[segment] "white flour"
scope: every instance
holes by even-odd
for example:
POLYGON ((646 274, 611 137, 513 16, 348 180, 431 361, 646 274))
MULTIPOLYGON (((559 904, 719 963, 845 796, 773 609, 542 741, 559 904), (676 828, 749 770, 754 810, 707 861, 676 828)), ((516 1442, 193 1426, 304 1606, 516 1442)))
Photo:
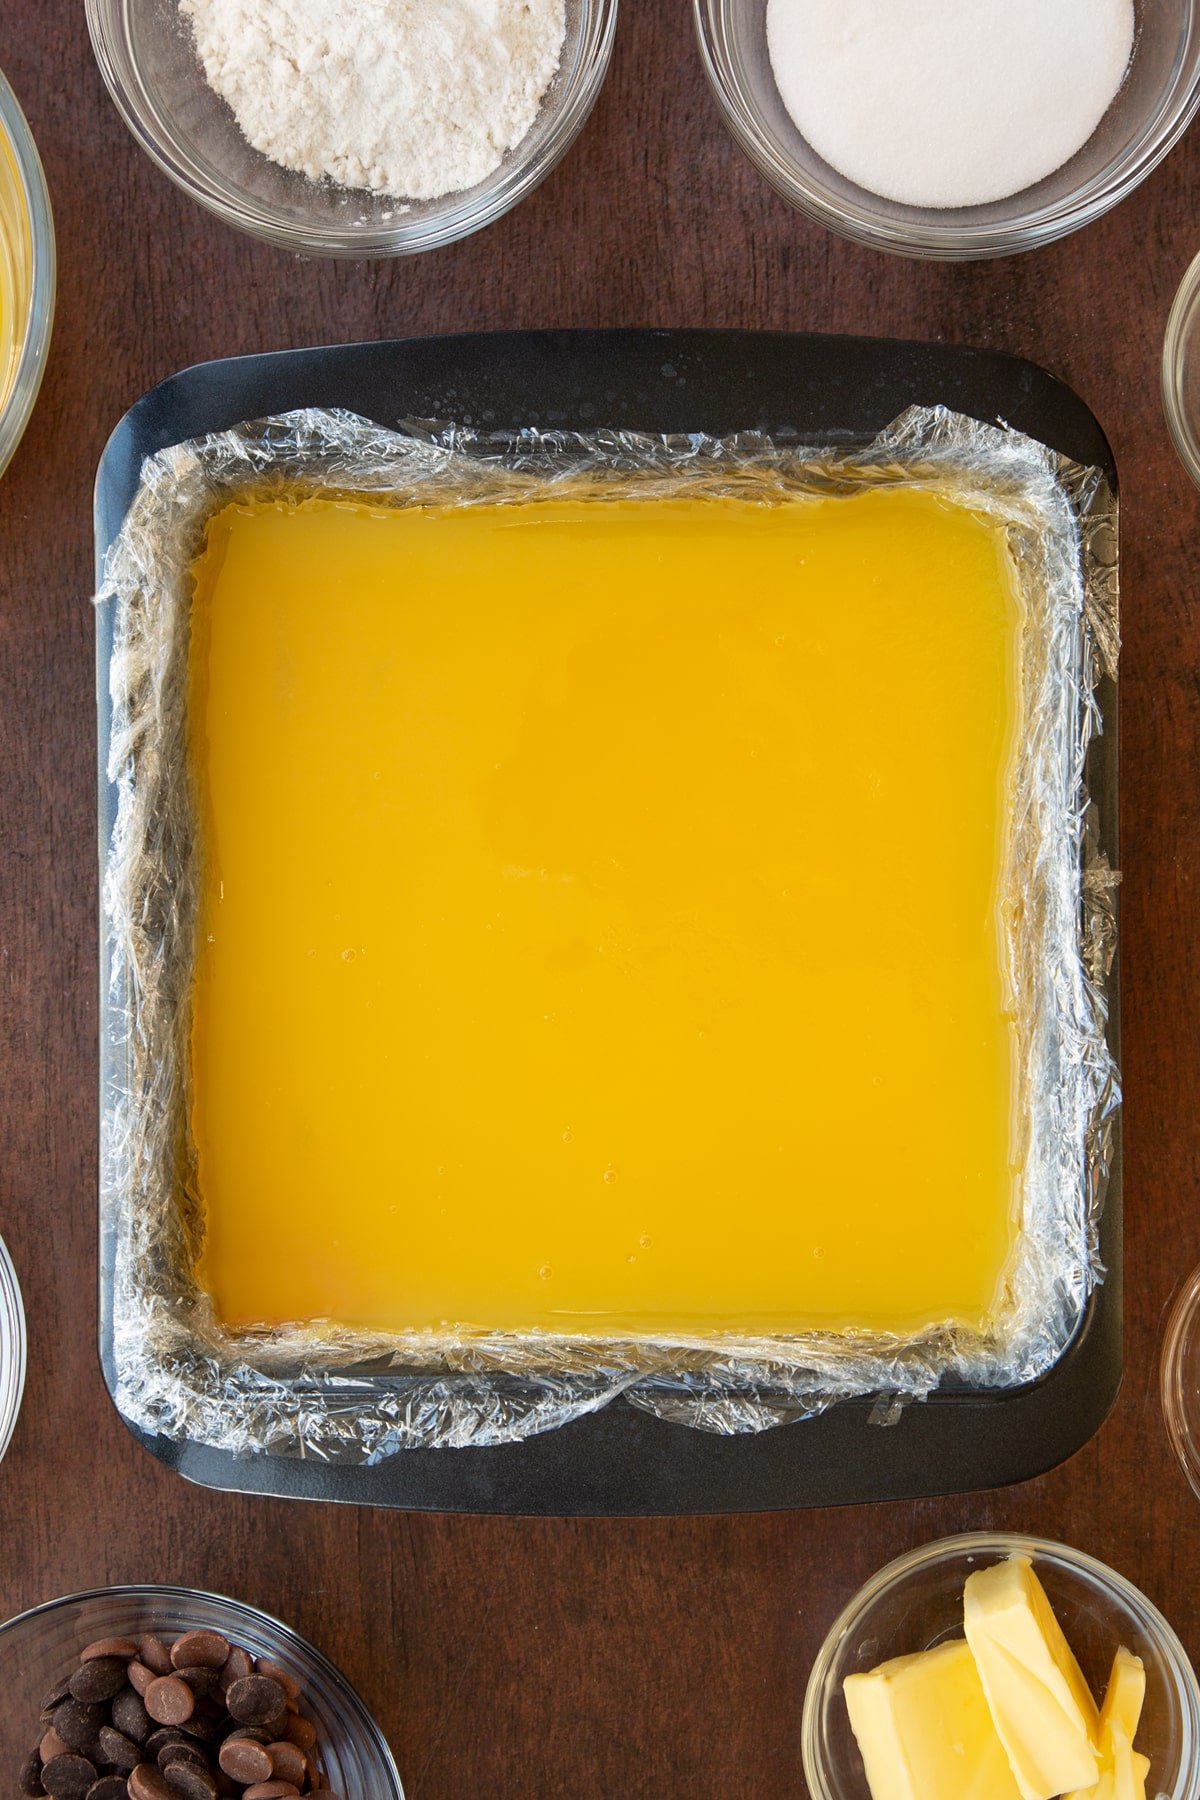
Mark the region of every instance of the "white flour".
POLYGON ((181 13, 190 21, 209 85, 230 105, 248 142, 279 165, 344 185, 412 199, 430 199, 467 188, 488 176, 531 127, 560 60, 565 34, 565 0, 180 0, 181 13))
POLYGON ((781 96, 799 131, 827 163, 864 188, 901 203, 940 208, 986 203, 1031 187, 1071 158, 1090 139, 1120 87, 1134 46, 1134 0, 768 0, 767 24, 770 58, 781 96))

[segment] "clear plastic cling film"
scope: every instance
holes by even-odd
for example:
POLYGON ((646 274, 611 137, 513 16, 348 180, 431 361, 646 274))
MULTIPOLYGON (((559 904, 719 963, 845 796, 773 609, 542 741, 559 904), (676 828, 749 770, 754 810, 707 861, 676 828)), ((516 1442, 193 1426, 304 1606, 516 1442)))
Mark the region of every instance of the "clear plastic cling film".
POLYGON ((170 448, 147 460, 123 528, 109 551, 97 604, 112 614, 109 775, 117 806, 103 880, 106 972, 101 1195, 119 1409, 143 1430, 224 1449, 369 1463, 407 1448, 507 1444, 556 1427, 620 1398, 661 1417, 722 1434, 751 1432, 819 1413, 843 1398, 874 1399, 870 1417, 884 1423, 947 1380, 984 1388, 1016 1387, 1046 1372, 1069 1344, 1102 1271, 1098 1241, 1120 1085, 1106 1041, 1107 987, 1115 946, 1115 874, 1103 855, 1084 778, 1088 744, 1100 725, 1096 686, 1116 673, 1118 638, 1116 499, 1102 472, 1072 464, 1019 433, 936 409, 911 409, 865 448, 804 448, 749 434, 726 438, 524 432, 503 438, 421 423, 393 432, 347 412, 297 411, 170 448), (625 1341, 495 1333, 449 1341, 300 1325, 237 1334, 221 1325, 193 1272, 203 1228, 189 1137, 187 1045, 199 868, 185 722, 191 567, 209 517, 232 498, 256 495, 364 495, 387 505, 517 503, 541 497, 733 496, 763 503, 897 486, 931 489, 1002 522, 1024 596, 1023 729, 1005 906, 1027 1130, 1021 1226, 1003 1303, 986 1335, 948 1326, 910 1339, 862 1332, 625 1341))

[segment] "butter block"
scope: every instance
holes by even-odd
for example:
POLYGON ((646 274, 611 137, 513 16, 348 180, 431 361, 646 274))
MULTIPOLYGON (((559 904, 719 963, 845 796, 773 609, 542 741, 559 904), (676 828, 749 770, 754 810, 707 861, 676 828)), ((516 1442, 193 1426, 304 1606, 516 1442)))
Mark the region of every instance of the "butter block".
POLYGON ((989 1711, 975 1661, 965 1640, 955 1640, 929 1651, 888 1661, 869 1673, 850 1675, 843 1685, 850 1721, 863 1758, 872 1800, 1019 1800, 1019 1792, 989 1711))
POLYGON ((1089 1688, 1027 1556, 1016 1556, 969 1576, 964 1591, 964 1625, 996 1731, 1003 1745, 1022 1800, 1048 1800, 1075 1791, 1092 1792, 1099 1783, 1099 1714, 1089 1688))

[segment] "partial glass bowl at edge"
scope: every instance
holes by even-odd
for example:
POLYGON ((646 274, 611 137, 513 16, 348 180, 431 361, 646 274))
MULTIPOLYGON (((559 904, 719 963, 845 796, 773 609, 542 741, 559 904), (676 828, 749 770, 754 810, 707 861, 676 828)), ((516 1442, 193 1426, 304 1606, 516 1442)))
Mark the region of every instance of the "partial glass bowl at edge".
MULTIPOLYGON (((1200 1267, 1189 1275, 1175 1299, 1164 1335, 1160 1374, 1161 1403, 1169 1439, 1181 1466, 1196 1496, 1200 1499, 1200 1267)), ((1193 477, 1200 483, 1200 470, 1192 468, 1193 477)))
POLYGON ((191 1628, 212 1628, 255 1655, 275 1659, 302 1683, 305 1709, 318 1731, 318 1749, 327 1783, 340 1800, 403 1800, 403 1787, 389 1748, 358 1693, 320 1652, 276 1619, 251 1606, 216 1595, 178 1587, 126 1586, 89 1591, 51 1601, 0 1625, 0 1741, 15 1766, 38 1739, 41 1699, 76 1662, 80 1649, 101 1637, 137 1635, 149 1631, 173 1636, 191 1628))
POLYGON ((300 173, 280 168, 246 142, 228 106, 209 87, 177 0, 86 0, 86 12, 96 58, 115 104, 142 149, 186 192, 229 224, 295 251, 349 257, 395 256, 435 248, 464 237, 498 219, 533 190, 567 151, 588 117, 608 70, 619 0, 566 0, 567 29, 561 62, 530 132, 493 174, 470 190, 427 201, 408 201, 312 181, 300 173))
POLYGON ((792 205, 838 234, 876 248, 925 258, 966 259, 1004 255, 1044 245, 1091 222, 1129 195, 1162 160, 1186 130, 1200 104, 1200 0, 1137 0, 1137 37, 1133 59, 1123 87, 1092 139, 1067 164, 1033 188, 989 205, 947 210, 909 207, 869 193, 833 170, 806 142, 787 113, 772 75, 766 35, 767 0, 693 0, 696 28, 707 73, 733 137, 761 174, 792 205))
POLYGON ((962 1634, 963 1589, 971 1572, 1014 1554, 1029 1556, 1094 1693, 1102 1694, 1115 1650, 1122 1645, 1144 1659, 1148 1690, 1136 1746, 1152 1759, 1149 1791, 1168 1800, 1195 1800, 1200 1791, 1200 1685, 1179 1639, 1158 1610, 1126 1579, 1090 1556, 1061 1544, 1016 1535, 973 1533, 940 1540, 896 1559, 868 1582, 838 1617, 817 1656, 807 1687, 802 1726, 802 1756, 811 1800, 870 1800, 842 1691, 844 1678, 897 1656, 924 1650, 962 1634))
POLYGON ((26 1371, 27 1346, 25 1313, 19 1283, 4 1240, 0 1237, 0 1462, 4 1458, 12 1438, 22 1402, 26 1371))
POLYGON ((17 324, 15 355, 9 368, 0 358, 0 476, 13 456, 33 410, 47 362, 54 315, 56 286, 56 255, 53 223, 47 184, 32 134, 10 85, 0 73, 0 256, 12 256, 11 278, 16 290, 17 324))
POLYGON ((1162 399, 1168 425, 1176 450, 1193 481, 1200 487, 1200 256, 1197 256, 1184 275, 1169 316, 1165 335, 1162 364, 1162 399))

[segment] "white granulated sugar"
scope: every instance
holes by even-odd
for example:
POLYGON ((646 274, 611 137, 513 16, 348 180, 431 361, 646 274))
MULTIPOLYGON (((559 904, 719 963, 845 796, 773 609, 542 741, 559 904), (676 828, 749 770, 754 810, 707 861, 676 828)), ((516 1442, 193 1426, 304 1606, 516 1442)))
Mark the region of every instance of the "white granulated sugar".
POLYGON ((414 200, 431 199, 468 188, 490 175, 528 132, 559 64, 565 37, 565 0, 180 0, 211 88, 228 102, 246 139, 273 162, 313 178, 414 200))
POLYGON ((938 209, 987 203, 1031 187, 1068 161, 1091 137, 1120 88, 1132 52, 1135 26, 1133 0, 768 0, 768 48, 780 95, 801 134, 834 169, 867 190, 901 203, 938 209))

